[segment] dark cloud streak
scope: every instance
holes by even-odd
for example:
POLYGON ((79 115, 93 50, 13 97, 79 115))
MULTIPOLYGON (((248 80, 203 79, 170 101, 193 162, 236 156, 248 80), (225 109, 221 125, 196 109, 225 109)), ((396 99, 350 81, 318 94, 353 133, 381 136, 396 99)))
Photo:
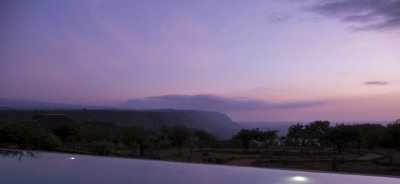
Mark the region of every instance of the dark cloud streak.
POLYGON ((200 110, 223 111, 241 111, 264 110, 287 109, 302 108, 310 107, 325 104, 325 102, 302 102, 282 103, 278 104, 260 100, 228 98, 214 95, 206 94, 199 95, 170 95, 147 97, 148 98, 133 99, 126 101, 122 106, 123 108, 136 109, 189 109, 200 110))
POLYGON ((359 23, 360 25, 356 30, 370 30, 393 29, 400 29, 400 0, 323 0, 317 4, 308 9, 309 10, 325 15, 338 18, 343 21, 350 22, 359 23))
POLYGON ((368 81, 364 83, 366 84, 364 85, 386 85, 390 83, 386 81, 368 81))

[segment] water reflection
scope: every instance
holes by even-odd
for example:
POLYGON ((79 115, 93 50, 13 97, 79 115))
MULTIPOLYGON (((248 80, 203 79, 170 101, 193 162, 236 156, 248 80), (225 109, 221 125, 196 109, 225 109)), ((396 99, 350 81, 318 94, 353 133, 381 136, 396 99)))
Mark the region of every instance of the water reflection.
POLYGON ((89 183, 104 184, 116 183, 155 184, 163 183, 186 184, 241 184, 245 183, 256 184, 335 184, 340 183, 363 184, 400 184, 400 178, 383 177, 328 173, 308 172, 292 170, 267 169, 257 168, 199 164, 159 161, 117 158, 113 157, 104 157, 58 153, 39 152, 39 157, 36 152, 28 151, 8 150, 0 149, 0 154, 7 158, 0 159, 0 183, 61 184, 85 184, 89 183), (33 157, 38 159, 24 159, 20 161, 14 158, 33 157))
POLYGON ((18 158, 16 159, 20 160, 25 157, 26 158, 37 158, 39 155, 39 153, 34 151, 24 151, 20 150, 4 149, 0 149, 0 154, 2 158, 18 158))
POLYGON ((309 180, 305 177, 301 176, 295 176, 290 178, 291 181, 300 182, 306 182, 309 180))

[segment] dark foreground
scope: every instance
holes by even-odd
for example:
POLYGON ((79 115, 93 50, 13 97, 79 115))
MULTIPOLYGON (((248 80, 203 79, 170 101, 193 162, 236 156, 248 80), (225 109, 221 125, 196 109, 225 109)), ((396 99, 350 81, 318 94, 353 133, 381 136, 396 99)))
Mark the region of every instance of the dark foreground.
POLYGON ((198 130, 176 125, 163 127, 159 129, 149 129, 139 126, 118 126, 109 122, 97 121, 93 122, 77 123, 71 121, 64 115, 57 115, 51 114, 42 116, 45 119, 34 119, 27 121, 0 121, 0 147, 13 149, 36 150, 42 150, 80 154, 112 156, 147 159, 198 163, 264 167, 341 172, 400 176, 400 119, 387 125, 373 124, 347 125, 341 124, 333 126, 327 121, 315 121, 308 124, 295 124, 289 127, 286 136, 278 136, 276 130, 242 129, 229 140, 219 140, 213 135, 203 130, 198 130))
POLYGON ((0 149, 2 155, 0 169, 0 180, 4 183, 38 183, 42 184, 51 183, 67 184, 72 183, 95 183, 99 184, 106 183, 135 183, 139 184, 144 183, 148 184, 155 183, 173 183, 178 184, 183 183, 200 184, 216 183, 220 184, 227 183, 231 184, 240 183, 250 183, 254 184, 263 183, 277 184, 314 183, 334 184, 335 183, 355 183, 370 184, 383 183, 400 184, 400 178, 360 175, 325 173, 312 172, 289 170, 267 169, 244 167, 211 165, 207 164, 198 164, 145 160, 92 156, 73 154, 66 154, 42 152, 32 152, 0 149))

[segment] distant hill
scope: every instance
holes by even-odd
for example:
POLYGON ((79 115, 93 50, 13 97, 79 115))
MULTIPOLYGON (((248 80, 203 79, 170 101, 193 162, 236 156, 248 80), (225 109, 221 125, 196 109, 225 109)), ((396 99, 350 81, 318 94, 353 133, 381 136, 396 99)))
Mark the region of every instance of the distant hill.
MULTIPOLYGON (((259 129, 264 131, 273 130, 279 130, 278 135, 280 136, 284 136, 287 134, 289 126, 290 126, 297 123, 298 122, 238 122, 241 128, 248 129, 252 129, 259 128, 259 129)), ((305 124, 304 122, 300 122, 301 124, 305 124)))
POLYGON ((117 125, 122 126, 139 125, 148 128, 158 130, 164 126, 183 125, 189 128, 204 130, 215 135, 218 139, 228 139, 240 129, 240 126, 234 122, 226 115, 218 112, 186 110, 138 110, 88 110, 83 110, 0 110, 0 120, 30 120, 34 117, 45 114, 63 114, 74 121, 79 123, 90 122, 110 122, 117 125))

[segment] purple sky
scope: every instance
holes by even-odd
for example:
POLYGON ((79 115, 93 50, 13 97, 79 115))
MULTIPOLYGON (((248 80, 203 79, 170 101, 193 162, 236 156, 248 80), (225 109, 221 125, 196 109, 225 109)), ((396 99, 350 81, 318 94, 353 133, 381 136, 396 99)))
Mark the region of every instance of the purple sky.
POLYGON ((143 1, 123 0, 112 1, 58 0, 2 0, 0 6, 0 98, 21 99, 62 103, 122 106, 128 108, 186 108, 221 111, 226 113, 235 120, 285 121, 289 120, 308 121, 319 119, 335 121, 364 121, 393 120, 400 117, 400 0, 328 0, 204 0, 200 1, 150 0, 143 1))

